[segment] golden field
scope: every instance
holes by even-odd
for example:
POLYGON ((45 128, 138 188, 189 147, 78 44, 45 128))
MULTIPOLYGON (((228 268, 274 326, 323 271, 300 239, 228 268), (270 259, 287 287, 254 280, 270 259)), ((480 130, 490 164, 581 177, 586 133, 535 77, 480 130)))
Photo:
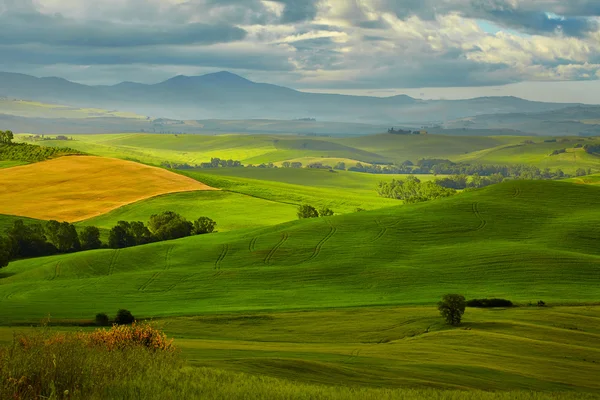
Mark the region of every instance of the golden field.
POLYGON ((97 216, 127 204, 159 195, 169 193, 204 190, 217 190, 194 180, 162 169, 128 161, 92 156, 69 156, 33 164, 0 170, 0 213, 40 219, 55 219, 61 221, 75 222, 97 216))

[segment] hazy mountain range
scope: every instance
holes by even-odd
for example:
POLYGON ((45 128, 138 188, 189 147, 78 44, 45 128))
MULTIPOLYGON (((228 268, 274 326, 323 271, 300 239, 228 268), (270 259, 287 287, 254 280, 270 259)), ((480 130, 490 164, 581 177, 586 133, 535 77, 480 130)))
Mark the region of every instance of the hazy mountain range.
POLYGON ((61 78, 37 78, 29 75, 0 72, 0 97, 17 98, 82 107, 94 107, 127 111, 154 117, 191 120, 218 119, 271 119, 286 120, 302 118, 315 118, 320 121, 331 121, 361 123, 381 125, 415 125, 429 123, 443 123, 461 118, 485 115, 524 113, 541 113, 576 106, 571 104, 533 102, 513 97, 489 97, 464 100, 442 100, 428 101, 415 99, 404 95, 383 98, 373 97, 307 93, 280 86, 253 82, 229 72, 222 72, 200 76, 178 76, 156 84, 145 84, 124 82, 111 86, 90 86, 71 82, 61 78))

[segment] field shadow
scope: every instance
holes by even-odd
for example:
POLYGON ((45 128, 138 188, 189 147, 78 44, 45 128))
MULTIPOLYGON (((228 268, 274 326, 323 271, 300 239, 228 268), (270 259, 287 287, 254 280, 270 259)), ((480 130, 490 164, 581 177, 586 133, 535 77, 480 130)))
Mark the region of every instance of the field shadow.
POLYGON ((0 280, 3 279, 9 278, 10 277, 16 275, 15 273, 1 272, 0 273, 0 280))

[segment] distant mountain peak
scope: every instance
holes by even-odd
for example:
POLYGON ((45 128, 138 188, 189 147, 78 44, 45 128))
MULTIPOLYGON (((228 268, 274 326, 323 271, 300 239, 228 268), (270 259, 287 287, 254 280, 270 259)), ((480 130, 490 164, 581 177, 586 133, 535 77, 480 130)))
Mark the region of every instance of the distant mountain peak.
POLYGON ((244 85, 253 84, 253 82, 240 76, 227 71, 219 71, 221 72, 212 73, 199 76, 194 76, 178 75, 161 83, 162 84, 183 84, 188 85, 197 83, 200 84, 227 85, 236 84, 246 84, 244 85))

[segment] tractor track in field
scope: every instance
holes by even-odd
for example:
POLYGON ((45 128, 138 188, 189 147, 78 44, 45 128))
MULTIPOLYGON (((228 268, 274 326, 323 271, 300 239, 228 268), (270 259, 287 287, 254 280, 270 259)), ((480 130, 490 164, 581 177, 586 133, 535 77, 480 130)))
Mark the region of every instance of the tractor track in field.
POLYGON ((289 234, 287 233, 283 233, 281 238, 279 242, 275 245, 267 255, 264 260, 265 264, 269 265, 271 260, 277 251, 289 238, 289 234))
POLYGON ((61 262, 57 262, 57 263, 55 266, 54 275, 48 280, 53 281, 59 277, 60 277, 60 268, 61 262))
POLYGON ((254 252, 256 247, 256 243, 258 239, 258 237, 252 238, 249 244, 249 250, 250 252, 254 252))
POLYGON ((370 243, 373 243, 378 241, 383 237, 385 236, 390 229, 394 228, 399 225, 402 221, 403 220, 399 219, 395 222, 387 226, 383 225, 380 220, 376 219, 375 222, 376 220, 377 225, 381 228, 377 235, 372 239, 370 243))
POLYGON ((227 244, 226 243, 223 247, 222 251, 219 256, 215 262, 215 266, 214 267, 215 271, 217 271, 215 275, 213 276, 217 277, 221 275, 222 273, 222 263, 225 258, 229 252, 230 248, 231 247, 227 244))
POLYGON ((336 229, 329 221, 327 221, 330 226, 330 230, 326 236, 322 239, 319 242, 315 248, 314 252, 313 253, 305 262, 311 261, 312 260, 319 256, 323 246, 334 236, 337 231, 337 227, 336 229))
POLYGON ((161 274, 167 271, 170 267, 171 253, 175 245, 171 245, 173 246, 168 247, 165 254, 165 261, 164 268, 161 270, 156 272, 143 284, 138 288, 138 291, 146 291, 147 288, 158 279, 161 274))
POLYGON ((521 190, 517 187, 515 187, 512 197, 513 198, 518 198, 521 194, 521 190))
POLYGON ((114 272, 115 265, 121 250, 119 249, 118 249, 114 251, 109 264, 108 273, 109 276, 113 274, 114 272))
POLYGON ((475 202, 472 206, 472 210, 476 217, 480 220, 480 224, 475 230, 475 231, 479 231, 483 229, 487 226, 487 221, 482 217, 480 212, 479 209, 479 203, 475 202))
POLYGON ((350 356, 346 362, 350 362, 355 360, 358 356, 359 357, 361 350, 359 349, 355 349, 351 351, 350 356))
POLYGON ((380 228, 380 230, 376 236, 369 242, 372 243, 376 242, 379 240, 386 234, 389 228, 382 225, 380 221, 377 218, 375 221, 380 228))

